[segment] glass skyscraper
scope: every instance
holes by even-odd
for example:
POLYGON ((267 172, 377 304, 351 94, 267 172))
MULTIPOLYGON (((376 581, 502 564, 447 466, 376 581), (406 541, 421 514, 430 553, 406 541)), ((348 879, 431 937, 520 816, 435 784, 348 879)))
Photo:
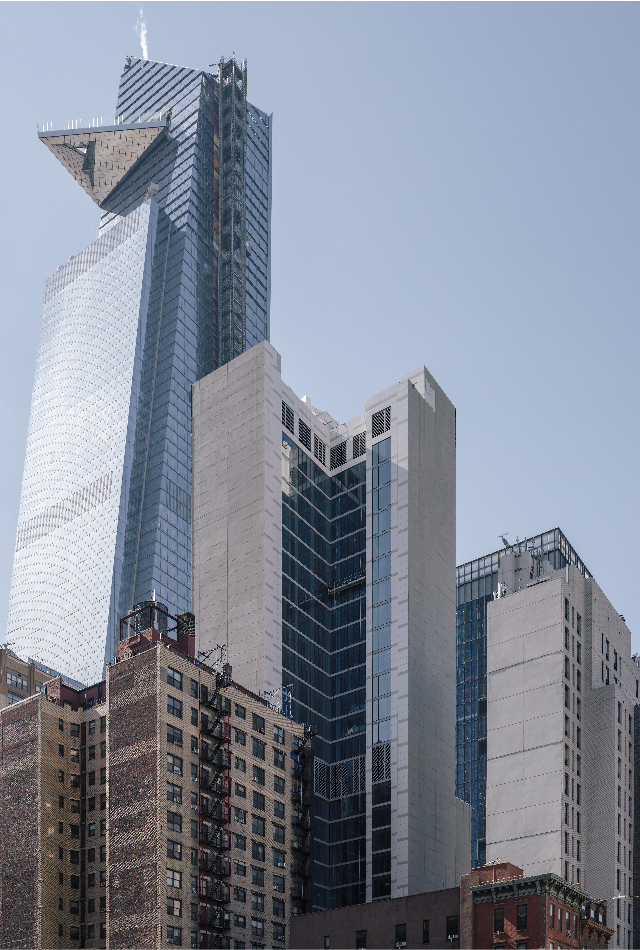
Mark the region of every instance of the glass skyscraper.
MULTIPOLYGON (((504 549, 459 566, 457 570, 457 630, 456 634, 457 678, 456 731, 456 795, 471 805, 471 853, 472 867, 483 866, 486 862, 487 728, 487 605, 498 591, 501 554, 507 552, 533 552, 535 564, 542 559, 548 561, 554 570, 563 568, 568 564, 575 564, 582 574, 589 575, 582 562, 561 531, 557 528, 546 533, 509 545, 504 549)), ((528 576, 521 579, 525 584, 534 578, 528 576)))
POLYGON ((247 102, 247 64, 222 60, 214 73, 128 57, 121 80, 115 120, 72 123, 65 129, 43 128, 38 135, 103 211, 98 240, 62 267, 47 281, 32 401, 6 637, 16 651, 79 678, 96 679, 115 652, 119 619, 136 603, 155 596, 175 615, 191 609, 191 384, 269 335, 271 159, 271 117, 247 102))
POLYGON ((204 651, 224 647, 236 682, 273 699, 314 730, 311 789, 302 781, 291 783, 294 800, 313 796, 313 879, 305 882, 305 895, 318 910, 453 886, 469 864, 469 807, 455 797, 455 409, 424 367, 366 401, 364 413, 342 424, 299 397, 281 380, 279 354, 264 341, 198 382, 193 388, 194 606, 197 648, 204 651))

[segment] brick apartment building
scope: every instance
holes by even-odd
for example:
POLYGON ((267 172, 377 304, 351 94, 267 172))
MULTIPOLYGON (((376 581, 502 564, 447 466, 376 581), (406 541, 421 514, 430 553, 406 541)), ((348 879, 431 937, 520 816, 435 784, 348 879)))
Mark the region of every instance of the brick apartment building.
POLYGON ((54 671, 47 671, 41 664, 37 664, 32 661, 25 661, 20 658, 9 648, 0 647, 0 709, 10 706, 42 691, 46 683, 57 675, 54 671))
POLYGON ((347 907, 303 916, 291 922, 291 947, 303 950, 342 948, 463 948, 490 948, 494 950, 546 948, 553 950, 572 950, 579 947, 606 947, 613 931, 606 926, 606 904, 592 901, 580 889, 551 874, 524 877, 522 870, 507 862, 475 869, 461 878, 459 887, 347 907))
POLYGON ((198 662, 165 633, 167 617, 159 608, 149 624, 159 628, 140 631, 121 643, 117 662, 108 668, 106 681, 78 692, 55 678, 41 692, 1 711, 0 806, 5 819, 0 826, 0 945, 4 947, 151 947, 171 945, 201 947, 289 946, 290 919, 307 908, 310 829, 305 728, 231 680, 230 666, 221 671, 198 662))

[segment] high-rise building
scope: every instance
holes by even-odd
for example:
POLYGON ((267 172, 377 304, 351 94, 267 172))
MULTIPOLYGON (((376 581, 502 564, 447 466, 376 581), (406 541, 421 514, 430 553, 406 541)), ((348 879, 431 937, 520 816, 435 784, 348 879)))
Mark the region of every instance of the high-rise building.
POLYGON ((465 704, 458 702, 459 765, 473 739, 473 717, 461 718, 468 708, 483 700, 486 705, 486 729, 476 739, 486 764, 486 860, 492 862, 505 853, 528 874, 553 873, 608 902, 613 947, 633 947, 634 709, 638 696, 639 669, 631 656, 629 631, 622 616, 615 610, 564 536, 556 529, 459 568, 459 612, 470 615, 459 623, 459 691, 462 678, 465 704), (473 658, 475 647, 486 663, 486 675, 465 678, 469 660, 461 661, 468 651, 473 658), (481 633, 486 649, 481 652, 478 619, 480 597, 486 625, 481 633))
POLYGON ((454 794, 455 652, 455 409, 425 367, 366 401, 364 413, 343 425, 298 397, 281 379, 279 354, 265 341, 197 383, 193 389, 194 501, 194 608, 199 649, 225 645, 237 679, 259 694, 283 688, 291 694, 293 718, 314 727, 314 908, 322 909, 453 886, 469 865, 469 810, 454 794))
POLYGON ((214 73, 129 57, 121 78, 115 118, 40 129, 40 138, 102 211, 98 240, 65 264, 47 281, 34 384, 9 607, 7 638, 19 653, 88 682, 97 679, 117 650, 118 620, 136 604, 155 595, 175 614, 191 609, 191 383, 269 336, 271 160, 271 118, 247 101, 247 64, 222 60, 214 73))
POLYGON ((120 643, 118 661, 107 666, 107 681, 76 691, 59 678, 47 683, 43 692, 0 711, 2 754, 0 758, 0 946, 6 947, 61 948, 249 947, 253 945, 288 948, 291 918, 309 908, 308 731, 277 707, 233 682, 228 664, 214 669, 180 651, 169 634, 174 621, 156 601, 127 616, 127 638, 120 643))
MULTIPOLYGON (((486 859, 487 675, 487 605, 498 591, 498 573, 502 551, 497 551, 457 567, 457 635, 456 772, 456 794, 471 805, 471 850, 472 866, 484 866, 486 859)), ((586 569, 560 530, 556 529, 519 544, 522 549, 529 548, 549 561, 554 568, 559 569, 571 561, 586 574, 586 569)))

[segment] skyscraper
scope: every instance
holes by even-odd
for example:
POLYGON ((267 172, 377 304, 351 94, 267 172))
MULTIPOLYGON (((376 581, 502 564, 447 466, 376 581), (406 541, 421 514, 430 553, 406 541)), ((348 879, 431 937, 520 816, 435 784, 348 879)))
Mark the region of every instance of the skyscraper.
POLYGON ((623 618, 615 609, 558 528, 459 568, 459 611, 472 614, 467 620, 459 620, 459 674, 463 674, 464 704, 458 703, 458 777, 462 764, 473 776, 472 759, 467 763, 466 752, 473 742, 473 717, 463 718, 467 711, 474 713, 474 702, 484 701, 485 719, 476 742, 485 764, 486 824, 481 827, 487 862, 495 861, 505 853, 528 874, 553 873, 608 901, 608 923, 614 930, 611 947, 633 947, 634 713, 639 687, 637 658, 631 657, 630 633, 623 618), (461 655, 480 642, 478 619, 473 616, 484 612, 485 674, 466 678, 469 660, 461 661, 461 655))
MULTIPOLYGON (((498 591, 498 573, 502 551, 497 551, 457 567, 457 631, 456 794, 471 805, 471 855, 473 867, 485 865, 486 860, 487 676, 487 605, 498 591)), ((579 565, 579 569, 586 573, 586 569, 559 528, 518 544, 519 548, 535 551, 537 556, 547 559, 553 568, 560 569, 570 562, 579 565)))
POLYGON ((191 608, 191 384, 269 335, 271 159, 271 118, 247 101, 247 64, 222 60, 214 73, 128 57, 121 79, 115 120, 70 123, 66 129, 42 128, 40 138, 102 210, 99 239, 56 271, 46 285, 27 446, 10 598, 7 637, 17 652, 77 677, 94 681, 116 651, 118 621, 136 603, 155 596, 176 615, 191 608))
POLYGON ((256 692, 289 694, 293 718, 314 726, 313 792, 315 797, 313 905, 320 909, 454 885, 469 864, 469 809, 455 797, 454 723, 455 687, 455 408, 424 367, 366 401, 364 413, 343 425, 298 397, 280 378, 280 355, 265 341, 197 383, 193 391, 194 483, 194 609, 199 649, 225 645, 237 680, 256 692))

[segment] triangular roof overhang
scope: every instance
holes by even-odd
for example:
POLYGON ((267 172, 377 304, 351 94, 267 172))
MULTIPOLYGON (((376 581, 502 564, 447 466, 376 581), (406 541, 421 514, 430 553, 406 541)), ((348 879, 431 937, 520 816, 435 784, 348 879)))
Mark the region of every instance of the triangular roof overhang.
POLYGON ((39 137, 70 173, 90 197, 101 207, 114 189, 164 133, 168 125, 164 121, 76 129, 39 132, 39 137))

